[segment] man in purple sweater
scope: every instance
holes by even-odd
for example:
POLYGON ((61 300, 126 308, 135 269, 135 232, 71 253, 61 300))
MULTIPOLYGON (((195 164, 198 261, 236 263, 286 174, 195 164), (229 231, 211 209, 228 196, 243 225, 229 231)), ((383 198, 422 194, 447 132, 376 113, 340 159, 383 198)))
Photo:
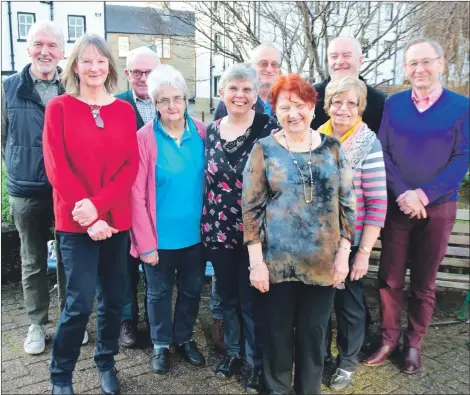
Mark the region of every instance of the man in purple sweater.
POLYGON ((382 239, 383 245, 379 273, 381 309, 382 346, 363 363, 369 366, 381 366, 397 347, 400 336, 400 321, 403 290, 406 268, 410 268, 410 293, 408 303, 408 325, 404 337, 405 349, 403 371, 409 375, 422 371, 420 349, 432 317, 435 301, 436 279, 439 266, 445 254, 456 215, 459 185, 469 167, 469 99, 441 87, 440 78, 445 62, 443 50, 438 43, 426 38, 412 40, 405 48, 405 68, 407 77, 412 85, 412 89, 393 95, 386 101, 379 136, 383 148, 389 201, 387 217, 382 239))

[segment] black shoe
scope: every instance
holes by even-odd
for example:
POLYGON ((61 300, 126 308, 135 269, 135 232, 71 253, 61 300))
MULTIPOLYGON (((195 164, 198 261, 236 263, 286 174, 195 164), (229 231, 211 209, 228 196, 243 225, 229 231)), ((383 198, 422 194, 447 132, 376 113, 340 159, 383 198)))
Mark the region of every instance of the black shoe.
POLYGON ((330 389, 334 391, 341 391, 347 388, 350 384, 351 383, 354 372, 349 372, 342 369, 338 368, 335 372, 331 379, 329 386, 330 389))
POLYGON ((215 377, 222 379, 227 379, 231 377, 235 374, 240 374, 241 366, 241 359, 239 358, 229 356, 225 356, 223 360, 217 365, 215 372, 215 377))
POLYGON ((169 349, 164 347, 162 348, 154 349, 151 360, 151 368, 154 373, 160 374, 164 374, 168 373, 169 369, 169 349))
POLYGON ((177 352, 189 363, 195 366, 201 366, 205 365, 205 359, 201 352, 197 350, 197 346, 194 340, 190 340, 177 347, 177 352))
POLYGON ((74 393, 72 384, 68 385, 62 386, 57 385, 53 385, 52 388, 52 394, 61 395, 73 395, 74 393))
POLYGON ((253 369, 249 369, 246 375, 245 384, 245 392, 249 394, 258 394, 262 392, 264 382, 263 381, 263 373, 261 368, 257 368, 253 369))
POLYGON ((136 344, 136 328, 133 321, 127 320, 122 323, 121 328, 119 340, 119 345, 123 347, 134 347, 136 344))
POLYGON ((107 371, 99 372, 100 381, 101 385, 100 392, 101 394, 110 395, 116 395, 120 393, 120 388, 118 379, 116 374, 117 372, 115 368, 107 371))
POLYGON ((325 369, 331 367, 336 367, 336 359, 330 354, 329 354, 325 357, 324 362, 324 367, 325 369))

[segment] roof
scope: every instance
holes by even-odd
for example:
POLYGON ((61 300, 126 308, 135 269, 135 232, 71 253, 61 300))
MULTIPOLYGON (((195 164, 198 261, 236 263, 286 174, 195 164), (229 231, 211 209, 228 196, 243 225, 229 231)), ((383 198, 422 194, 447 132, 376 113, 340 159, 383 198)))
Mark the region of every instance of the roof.
POLYGON ((106 4, 106 29, 107 33, 119 33, 174 36, 195 36, 195 30, 194 24, 195 20, 194 13, 189 11, 179 11, 173 10, 169 11, 147 7, 141 7, 125 6, 106 4), (186 23, 179 19, 181 18, 190 23, 186 23))

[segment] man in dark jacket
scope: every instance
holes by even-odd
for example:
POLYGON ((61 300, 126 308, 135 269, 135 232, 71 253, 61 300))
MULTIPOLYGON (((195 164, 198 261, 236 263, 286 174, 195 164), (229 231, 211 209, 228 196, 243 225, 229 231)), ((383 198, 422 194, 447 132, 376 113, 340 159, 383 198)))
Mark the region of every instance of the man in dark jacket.
MULTIPOLYGON (((363 62, 363 58, 361 45, 358 40, 352 37, 343 37, 341 36, 334 39, 330 44, 327 51, 328 57, 328 62, 329 78, 315 86, 318 96, 317 103, 315 109, 315 116, 310 126, 316 130, 322 125, 327 122, 329 118, 324 109, 325 89, 330 80, 334 80, 347 76, 362 79, 365 83, 365 80, 359 75, 361 66, 363 62)), ((367 104, 362 118, 372 131, 378 133, 380 126, 386 95, 382 92, 367 84, 367 104)))
POLYGON ((61 30, 50 21, 40 21, 31 27, 28 36, 28 51, 31 61, 22 71, 5 80, 2 89, 4 107, 2 125, 2 157, 5 164, 7 176, 7 191, 10 196, 10 210, 20 238, 21 246, 22 278, 25 307, 30 323, 28 334, 24 344, 24 351, 29 354, 39 354, 44 351, 46 333, 44 325, 48 322, 49 296, 47 269, 47 245, 53 220, 52 188, 46 176, 43 159, 42 141, 45 107, 52 98, 65 92, 59 81, 60 70, 57 65, 64 55, 64 39, 61 30))
MULTIPOLYGON (((148 91, 147 80, 149 75, 160 62, 157 54, 148 47, 140 47, 128 52, 125 74, 132 88, 116 95, 117 98, 129 102, 133 107, 136 113, 137 127, 137 131, 147 123, 152 121, 156 114, 156 110, 148 91)), ((126 280, 125 301, 121 321, 121 329, 119 341, 120 346, 127 347, 132 347, 136 345, 137 339, 138 307, 137 295, 139 278, 140 278, 139 269, 140 260, 133 257, 129 254, 128 257, 128 276, 126 280)), ((145 299, 145 310, 146 308, 146 297, 145 299)))

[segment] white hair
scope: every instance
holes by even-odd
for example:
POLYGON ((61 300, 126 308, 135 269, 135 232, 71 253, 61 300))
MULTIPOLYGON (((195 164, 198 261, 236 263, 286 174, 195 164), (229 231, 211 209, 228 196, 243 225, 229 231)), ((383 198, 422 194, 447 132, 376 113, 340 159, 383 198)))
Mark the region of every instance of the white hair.
POLYGON ((133 49, 129 52, 127 56, 126 63, 126 69, 130 69, 132 63, 137 56, 141 55, 145 55, 149 57, 154 57, 156 60, 158 65, 160 64, 160 60, 156 52, 152 51, 149 47, 145 46, 144 46, 133 49))
POLYGON ((442 47, 438 42, 427 37, 418 37, 413 39, 405 45, 404 52, 403 51, 406 59, 406 54, 407 52, 412 46, 423 43, 427 43, 431 45, 437 54, 437 55, 441 57, 445 57, 445 55, 444 51, 442 47))
POLYGON ((150 74, 148 77, 147 82, 149 94, 154 104, 156 103, 159 94, 162 86, 167 85, 173 88, 180 89, 182 90, 184 95, 186 98, 186 104, 188 104, 189 92, 186 82, 182 74, 172 66, 167 64, 159 64, 150 74))
POLYGON ((347 36, 339 36, 335 38, 329 43, 328 49, 328 53, 331 46, 335 41, 339 39, 343 39, 349 41, 356 50, 359 57, 360 56, 362 55, 362 46, 360 42, 360 41, 353 37, 347 36))
POLYGON ((236 81, 244 80, 252 82, 256 91, 260 90, 259 89, 259 82, 257 76, 256 70, 248 64, 244 63, 235 63, 225 70, 221 76, 220 80, 219 87, 223 90, 229 81, 238 80, 236 81))
POLYGON ((258 60, 259 53, 263 50, 267 49, 271 50, 275 52, 279 55, 279 59, 281 59, 281 54, 279 50, 274 44, 270 43, 263 43, 252 49, 250 56, 250 59, 252 63, 256 63, 258 60))
POLYGON ((33 24, 30 29, 28 33, 27 42, 29 47, 32 45, 35 34, 39 32, 46 31, 50 32, 55 35, 59 42, 60 47, 63 49, 65 48, 65 41, 63 33, 61 29, 54 23, 50 21, 46 20, 42 20, 33 24))

